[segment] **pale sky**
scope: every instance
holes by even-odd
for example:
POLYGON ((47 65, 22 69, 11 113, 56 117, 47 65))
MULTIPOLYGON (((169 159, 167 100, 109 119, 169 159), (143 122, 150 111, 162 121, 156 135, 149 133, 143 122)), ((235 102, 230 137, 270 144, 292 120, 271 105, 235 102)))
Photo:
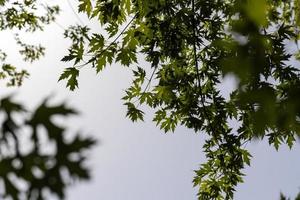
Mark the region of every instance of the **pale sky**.
MULTIPOLYGON (((126 109, 121 100, 125 90, 132 80, 130 69, 121 67, 117 63, 107 68, 97 75, 94 70, 89 67, 82 69, 79 81, 79 88, 74 93, 65 88, 65 82, 57 82, 59 75, 68 64, 59 61, 66 53, 69 42, 63 39, 62 30, 57 24, 52 24, 46 28, 44 32, 38 33, 34 36, 22 36, 29 41, 40 42, 47 46, 46 56, 39 61, 26 67, 31 73, 31 77, 25 81, 23 86, 19 88, 2 88, 1 97, 14 93, 16 99, 25 103, 31 109, 49 95, 53 96, 52 102, 66 101, 69 105, 74 107, 81 112, 80 116, 69 119, 65 122, 72 131, 82 130, 83 134, 95 136, 101 143, 90 152, 89 166, 92 171, 92 181, 88 182, 77 183, 68 189, 66 200, 192 200, 196 200, 196 191, 192 186, 193 172, 206 160, 202 148, 205 134, 197 134, 181 126, 173 133, 166 134, 159 130, 151 120, 152 111, 146 109, 146 117, 145 122, 133 123, 125 117, 126 109)), ((253 156, 251 166, 244 171, 246 175, 244 183, 239 185, 235 196, 236 200, 270 199, 274 200, 279 199, 279 193, 282 192, 293 197, 300 191, 300 169, 299 143, 291 151, 283 145, 277 153, 265 140, 251 143, 247 147, 253 156)), ((24 65, 19 58, 15 57, 16 51, 12 44, 13 40, 12 33, 1 33, 1 37, 6 39, 0 41, 0 45, 9 51, 9 59, 18 65, 24 65)), ((60 1, 62 12, 58 20, 59 25, 65 27, 71 24, 78 22, 66 1, 60 1)), ((223 86, 224 94, 231 88, 232 81, 228 80, 223 86)), ((101 30, 100 26, 91 23, 81 16, 82 20, 92 26, 94 30, 101 30)), ((56 0, 52 2, 60 2, 56 0)))

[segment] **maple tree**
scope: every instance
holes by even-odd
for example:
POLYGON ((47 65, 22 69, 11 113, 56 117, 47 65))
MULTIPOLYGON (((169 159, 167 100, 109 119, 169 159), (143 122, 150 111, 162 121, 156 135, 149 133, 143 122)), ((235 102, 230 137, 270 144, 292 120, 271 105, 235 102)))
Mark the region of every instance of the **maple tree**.
POLYGON ((77 78, 82 67, 90 66, 99 72, 110 64, 119 63, 132 69, 134 80, 123 98, 128 109, 127 115, 132 121, 143 120, 144 113, 139 105, 147 105, 155 110, 153 121, 166 132, 175 130, 176 126, 183 125, 197 132, 201 131, 208 136, 203 147, 207 160, 195 171, 194 186, 198 188, 198 199, 233 199, 235 188, 243 179, 243 168, 250 163, 251 155, 243 145, 254 139, 267 139, 277 150, 281 144, 286 144, 291 148, 299 135, 300 104, 299 97, 300 92, 298 39, 300 25, 299 0, 286 1, 282 0, 177 0, 78 0, 79 12, 85 13, 89 18, 97 20, 107 33, 92 32, 87 26, 73 26, 65 32, 65 37, 72 41, 68 54, 62 60, 66 62, 73 61, 73 67, 66 68, 58 80, 67 80, 67 86, 73 91, 78 85, 77 78), (233 74, 238 83, 228 99, 222 96, 219 85, 227 74, 233 74), (141 66, 138 60, 139 56, 149 63, 149 66, 141 66), (235 129, 230 120, 240 127, 235 129))
MULTIPOLYGON (((73 61, 73 67, 66 68, 58 80, 67 80, 67 87, 74 91, 78 85, 77 78, 82 67, 90 66, 99 72, 109 65, 117 62, 132 69, 134 80, 123 99, 128 109, 127 115, 132 121, 143 120, 144 113, 139 105, 147 105, 155 110, 153 121, 166 132, 175 130, 176 126, 183 125, 197 132, 201 131, 208 136, 203 147, 207 160, 196 172, 193 182, 199 190, 198 199, 233 199, 235 186, 243 180, 243 168, 250 163, 251 155, 243 145, 254 139, 267 139, 277 150, 282 143, 292 147, 299 134, 300 95, 298 61, 300 57, 298 46, 300 21, 299 8, 300 4, 299 0, 286 1, 282 0, 177 0, 78 0, 78 11, 84 13, 90 18, 96 19, 107 33, 92 32, 87 26, 71 26, 65 33, 65 37, 73 41, 68 54, 62 60, 66 62, 73 61), (222 96, 219 85, 227 74, 233 74, 238 82, 228 99, 222 96), (150 66, 140 66, 138 56, 148 62, 150 66), (239 129, 234 128, 230 121, 236 121, 239 129)), ((57 162, 59 166, 53 165, 53 172, 37 161, 42 158, 42 163, 58 159, 55 155, 42 155, 37 159, 38 150, 32 149, 33 154, 19 154, 15 147, 14 155, 2 154, 0 167, 3 172, 19 172, 26 165, 22 156, 28 160, 33 159, 28 168, 39 168, 38 172, 18 177, 33 185, 26 191, 20 191, 5 173, 1 176, 6 186, 5 195, 17 199, 25 195, 29 198, 42 199, 45 186, 63 199, 63 191, 53 186, 54 182, 64 188, 66 181, 60 177, 58 168, 67 166, 73 161, 57 162), (46 185, 36 184, 45 171, 51 171, 55 180, 48 181, 46 185)), ((57 6, 40 5, 34 0, 15 1, 0 0, 0 30, 18 29, 33 32, 54 20, 59 11, 57 6), (44 15, 37 15, 38 10, 43 10, 44 15)), ((6 136, 17 146, 16 132, 20 129, 11 117, 11 112, 23 112, 22 106, 7 98, 2 100, 1 111, 5 113, 6 118, 2 124, 1 134, 4 144, 6 136)), ((0 56, 1 65, 0 78, 6 80, 8 85, 19 85, 28 74, 25 70, 19 71, 12 65, 5 62, 6 54, 2 50, 0 56)), ((16 35, 16 42, 21 48, 19 52, 26 61, 32 62, 44 54, 44 47, 25 44, 16 35)), ((32 136, 36 135, 35 128, 38 124, 52 128, 59 136, 64 130, 49 121, 50 116, 36 120, 33 115, 22 126, 32 126, 32 136)), ((79 169, 75 172, 73 167, 67 168, 72 176, 88 178, 85 168, 79 169)), ((73 113, 62 105, 53 114, 62 114, 73 113)), ((90 147, 94 142, 90 140, 80 140, 82 149, 90 147)), ((46 113, 51 113, 52 108, 42 104, 40 108, 46 113)), ((78 149, 77 138, 72 142, 65 142, 65 146, 75 144, 78 149)), ((64 139, 53 137, 59 147, 64 139)), ((39 139, 32 137, 33 147, 39 139)), ((52 130, 47 133, 52 138, 52 130)), ((0 148, 10 148, 4 145, 0 148)), ((56 150, 68 149, 64 147, 56 150)))

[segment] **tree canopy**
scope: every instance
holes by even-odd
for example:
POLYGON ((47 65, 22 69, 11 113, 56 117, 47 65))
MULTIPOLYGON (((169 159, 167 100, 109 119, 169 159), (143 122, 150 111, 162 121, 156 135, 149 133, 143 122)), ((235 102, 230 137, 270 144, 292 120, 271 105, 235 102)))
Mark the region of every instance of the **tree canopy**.
POLYGON ((251 156, 244 145, 254 139, 267 139, 277 150, 281 144, 286 144, 291 148, 299 135, 300 104, 299 53, 298 44, 300 25, 300 0, 280 0, 162 0, 79 0, 79 12, 85 13, 89 18, 97 20, 106 33, 92 32, 87 26, 72 26, 65 33, 65 37, 72 41, 68 54, 61 61, 73 62, 73 67, 66 68, 58 80, 67 80, 67 87, 74 91, 78 85, 77 78, 82 67, 90 66, 99 72, 110 64, 119 63, 132 69, 134 79, 130 88, 126 90, 123 100, 128 109, 127 115, 132 121, 143 120, 144 113, 141 109, 141 105, 147 105, 155 110, 153 121, 166 132, 174 130, 180 124, 195 131, 205 133, 207 138, 203 147, 207 160, 195 171, 194 186, 198 188, 198 198, 202 200, 211 199, 233 199, 235 187, 243 181, 243 170, 246 165, 250 165, 251 156), (220 88, 223 78, 228 75, 234 76, 238 83, 228 99, 223 96, 220 88), (147 67, 140 63, 140 58, 148 62, 147 67))
MULTIPOLYGON (((86 165, 86 160, 87 156, 85 152, 95 144, 95 140, 90 137, 83 138, 80 133, 74 134, 73 137, 66 137, 66 133, 67 127, 61 126, 53 117, 59 117, 64 118, 78 113, 63 103, 50 106, 47 99, 33 111, 28 111, 23 104, 16 102, 11 96, 0 99, 0 180, 1 184, 0 189, 0 198, 17 200, 24 199, 38 200, 47 199, 53 194, 62 200, 65 196, 65 191, 68 186, 76 180, 87 180, 91 177, 89 169, 86 165)), ((44 26, 55 20, 56 15, 59 13, 59 7, 54 5, 46 4, 33 0, 16 1, 8 0, 0 0, 0 31, 26 32, 33 33, 39 30, 43 30, 44 26)), ((0 49, 0 80, 4 82, 9 86, 20 86, 25 78, 30 74, 24 69, 21 70, 12 63, 7 63, 6 59, 7 55, 5 51, 0 49)), ((35 45, 24 43, 21 36, 16 33, 15 38, 16 43, 19 47, 19 53, 25 62, 32 62, 44 55, 44 47, 41 45, 35 45)))
MULTIPOLYGON (((233 199, 235 188, 243 179, 243 170, 246 165, 250 165, 251 156, 244 145, 254 139, 266 139, 277 149, 284 143, 291 148, 299 135, 300 104, 299 65, 300 54, 298 47, 300 20, 300 0, 210 0, 78 0, 78 11, 84 13, 91 19, 98 21, 106 32, 94 32, 85 26, 71 26, 65 33, 65 37, 72 41, 68 54, 61 61, 72 62, 73 67, 66 68, 58 80, 67 80, 67 86, 72 90, 76 89, 81 68, 90 66, 99 72, 108 65, 119 63, 132 69, 134 79, 130 87, 126 91, 123 100, 128 109, 127 116, 133 121, 144 120, 141 105, 146 105, 156 110, 152 120, 165 132, 174 131, 177 126, 181 125, 207 135, 203 149, 208 160, 195 171, 193 183, 198 189, 198 198, 202 200, 209 199, 233 199), (222 94, 220 86, 227 75, 232 75, 237 81, 236 87, 227 98, 222 94), (141 64, 140 59, 147 61, 148 65, 141 64)), ((94 144, 94 140, 77 137, 69 142, 63 136, 64 129, 50 120, 52 115, 65 115, 75 113, 72 109, 67 108, 64 104, 52 107, 44 103, 34 112, 26 117, 20 115, 22 123, 15 122, 14 116, 25 112, 23 106, 15 102, 10 98, 1 99, 0 111, 5 117, 1 122, 0 173, 5 189, 3 196, 15 199, 25 198, 42 199, 46 189, 63 198, 65 185, 74 177, 88 179, 88 172, 83 165, 84 157, 82 151, 94 144), (41 140, 39 127, 45 128, 48 141, 55 142, 54 154, 45 154, 39 147, 41 140), (19 132, 29 127, 32 148, 25 153, 19 150, 19 132), (15 185, 15 180, 26 182, 27 189, 23 190, 15 185), (62 177, 61 170, 65 170, 70 176, 62 177)), ((28 32, 39 30, 54 20, 59 11, 58 7, 39 3, 35 0, 14 1, 10 0, 0 0, 0 30, 24 30, 28 32)), ((8 86, 19 85, 28 74, 26 70, 18 71, 16 67, 6 62, 6 53, 0 50, 0 79, 5 79, 8 86)), ((20 48, 19 52, 26 61, 32 62, 44 54, 44 48, 40 45, 25 44, 17 34, 15 39, 20 48)))

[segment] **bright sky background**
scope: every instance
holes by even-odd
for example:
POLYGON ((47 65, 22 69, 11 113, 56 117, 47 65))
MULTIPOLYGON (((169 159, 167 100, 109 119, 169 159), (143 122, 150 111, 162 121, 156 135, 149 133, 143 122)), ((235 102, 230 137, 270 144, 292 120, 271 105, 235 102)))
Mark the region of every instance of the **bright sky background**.
MULTIPOLYGON (((69 105, 82 112, 80 116, 69 119, 65 122, 73 131, 80 130, 85 134, 92 135, 100 141, 99 145, 91 151, 89 165, 92 170, 92 181, 74 184, 67 192, 67 200, 74 200, 189 200, 196 199, 196 191, 192 186, 193 173, 205 159, 202 147, 204 139, 203 134, 197 134, 180 126, 174 133, 164 134, 151 122, 152 110, 146 110, 147 115, 144 123, 133 123, 125 117, 126 109, 121 100, 124 91, 131 82, 131 74, 128 68, 121 67, 116 63, 97 75, 94 70, 89 67, 82 69, 79 82, 79 88, 74 93, 65 88, 65 82, 57 82, 59 75, 69 65, 59 61, 66 53, 69 42, 63 39, 63 31, 60 26, 66 27, 71 24, 78 22, 67 1, 54 0, 61 5, 62 11, 57 24, 53 24, 47 27, 44 32, 37 33, 33 36, 22 36, 25 40, 42 43, 47 47, 46 56, 39 61, 25 68, 31 72, 31 77, 25 81, 23 86, 19 88, 8 88, 2 87, 0 97, 15 93, 15 99, 25 102, 28 108, 33 108, 46 97, 51 96, 52 102, 67 101, 69 105)), ((280 191, 294 197, 300 188, 300 169, 299 143, 291 152, 287 147, 283 147, 277 152, 265 142, 254 142, 247 146, 253 156, 251 166, 245 170, 245 183, 238 185, 235 200, 271 199, 278 200, 280 191)), ((2 49, 7 49, 10 61, 19 65, 24 65, 19 58, 15 56, 17 52, 13 44, 13 35, 9 33, 1 33, 1 39, 0 44, 2 49)), ((233 81, 229 79, 223 84, 224 94, 228 93, 233 81)), ((83 21, 93 26, 94 30, 101 30, 100 26, 91 23, 82 17, 83 21)))

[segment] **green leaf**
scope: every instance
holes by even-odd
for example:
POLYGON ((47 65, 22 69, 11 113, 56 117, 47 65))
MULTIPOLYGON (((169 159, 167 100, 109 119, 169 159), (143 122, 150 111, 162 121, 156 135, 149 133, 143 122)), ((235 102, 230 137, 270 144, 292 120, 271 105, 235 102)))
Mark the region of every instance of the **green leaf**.
POLYGON ((107 64, 105 55, 101 55, 97 60, 96 65, 96 70, 98 74, 101 70, 102 71, 106 64, 107 64))
POLYGON ((127 116, 134 122, 138 121, 139 120, 143 121, 143 116, 144 112, 138 109, 137 109, 135 105, 129 102, 127 102, 123 105, 127 105, 127 112, 126 116, 127 116))
POLYGON ((68 87, 73 91, 77 86, 78 88, 78 83, 77 78, 79 75, 79 70, 77 70, 77 69, 73 67, 74 68, 66 68, 66 69, 61 75, 59 78, 59 81, 66 79, 67 79, 67 87, 68 87))
POLYGON ((79 0, 78 10, 79 12, 83 12, 87 13, 87 14, 90 18, 92 11, 92 5, 91 0, 79 0))
POLYGON ((89 45, 90 47, 89 53, 90 51, 90 53, 98 51, 103 49, 104 45, 104 37, 102 35, 98 34, 93 34, 92 40, 91 38, 89 45))

